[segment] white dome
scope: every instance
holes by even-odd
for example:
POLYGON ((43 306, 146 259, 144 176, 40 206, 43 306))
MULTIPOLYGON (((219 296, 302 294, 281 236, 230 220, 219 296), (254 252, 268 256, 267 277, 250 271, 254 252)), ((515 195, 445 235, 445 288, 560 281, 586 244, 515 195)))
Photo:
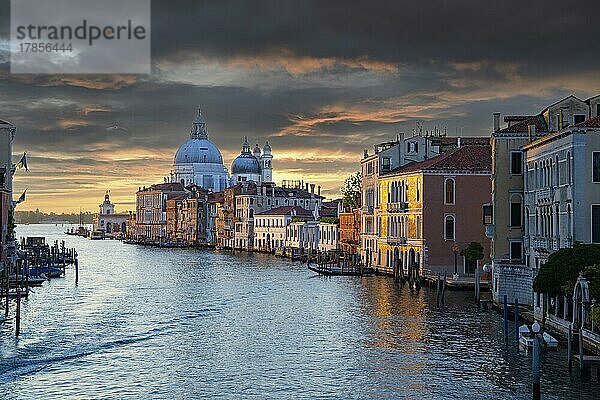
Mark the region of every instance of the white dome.
POLYGON ((223 164, 223 158, 218 148, 208 139, 190 139, 181 145, 176 153, 174 161, 175 164, 204 163, 210 163, 223 164))
POLYGON ((241 154, 232 162, 232 174, 260 174, 260 167, 258 159, 254 156, 250 154, 241 154))

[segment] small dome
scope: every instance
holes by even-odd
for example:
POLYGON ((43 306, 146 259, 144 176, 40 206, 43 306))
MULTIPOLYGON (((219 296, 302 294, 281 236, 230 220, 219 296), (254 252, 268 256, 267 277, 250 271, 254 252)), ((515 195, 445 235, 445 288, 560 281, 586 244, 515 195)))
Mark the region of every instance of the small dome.
POLYGON ((259 162, 256 157, 251 154, 246 154, 242 153, 233 161, 232 166, 232 174, 260 174, 260 167, 259 162))
POLYGON ((203 163, 212 163, 223 164, 222 155, 216 146, 208 139, 190 139, 181 145, 175 156, 174 164, 203 163))
POLYGON ((258 144, 256 144, 254 149, 253 152, 254 156, 256 157, 260 157, 261 153, 261 150, 258 144))

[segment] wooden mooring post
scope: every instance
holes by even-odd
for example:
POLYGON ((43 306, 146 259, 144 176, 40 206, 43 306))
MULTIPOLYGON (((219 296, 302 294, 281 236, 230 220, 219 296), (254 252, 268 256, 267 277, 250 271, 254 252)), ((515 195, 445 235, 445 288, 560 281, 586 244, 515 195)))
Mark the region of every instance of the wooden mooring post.
POLYGON ((75 267, 75 283, 77 286, 79 278, 78 264, 79 266, 78 260, 76 257, 74 261, 75 267))
POLYGON ((438 308, 440 304, 441 280, 441 276, 440 272, 437 273, 436 288, 436 304, 438 308))
POLYGON ((442 285, 441 294, 441 303, 444 304, 445 302, 446 280, 447 282, 447 272, 445 271, 444 273, 442 285))
POLYGON ((16 294, 16 307, 15 328, 15 335, 19 337, 20 331, 20 312, 21 294, 19 285, 17 283, 16 294))

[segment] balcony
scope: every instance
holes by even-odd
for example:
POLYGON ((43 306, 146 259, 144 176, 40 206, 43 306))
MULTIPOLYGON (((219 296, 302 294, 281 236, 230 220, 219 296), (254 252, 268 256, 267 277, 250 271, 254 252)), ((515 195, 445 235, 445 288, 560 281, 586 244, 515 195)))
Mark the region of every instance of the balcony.
POLYGON ((387 203, 386 208, 388 212, 404 212, 408 210, 408 203, 406 202, 396 202, 392 203, 387 203))
POLYGON ((403 245, 407 244, 407 238, 405 237, 388 236, 386 239, 386 242, 390 245, 403 245))
POLYGON ((539 189, 535 192, 536 198, 536 203, 549 203, 553 201, 554 194, 552 188, 545 188, 543 189, 539 189))
POLYGON ((361 212, 364 214, 372 215, 373 213, 373 206, 370 206, 366 205, 361 208, 361 212))

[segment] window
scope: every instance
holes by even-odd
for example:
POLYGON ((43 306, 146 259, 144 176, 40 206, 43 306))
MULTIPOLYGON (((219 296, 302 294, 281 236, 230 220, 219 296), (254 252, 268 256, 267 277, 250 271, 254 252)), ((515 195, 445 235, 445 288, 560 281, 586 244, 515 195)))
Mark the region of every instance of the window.
POLYGON ((521 260, 523 252, 522 251, 522 246, 523 248, 522 242, 518 241, 513 241, 511 242, 510 243, 510 259, 513 260, 521 260))
POLYGON ((592 181, 595 183, 600 183, 600 152, 597 152, 597 151, 592 153, 592 181))
POLYGON ((574 124, 577 124, 585 121, 586 117, 585 115, 581 114, 575 114, 574 117, 574 124))
POLYGON ((569 152, 567 152, 566 160, 567 164, 567 183, 569 183, 569 185, 572 181, 572 172, 571 157, 571 153, 569 152))
POLYGON ((383 158, 382 159, 382 171, 389 171, 391 166, 390 158, 389 157, 385 157, 383 158))
POLYGON ((600 243, 600 205, 592 205, 592 243, 600 243))
POLYGON ((450 178, 449 178, 445 180, 445 204, 454 204, 455 202, 455 183, 454 179, 450 178))
POLYGON ((514 195, 511 199, 510 210, 510 227, 522 227, 522 219, 521 200, 518 195, 514 195))
POLYGON ((510 154, 511 170, 511 174, 516 175, 521 175, 522 173, 522 152, 518 151, 512 151, 510 154))
POLYGON ((445 217, 444 239, 447 240, 455 240, 455 221, 454 216, 449 215, 445 217))

